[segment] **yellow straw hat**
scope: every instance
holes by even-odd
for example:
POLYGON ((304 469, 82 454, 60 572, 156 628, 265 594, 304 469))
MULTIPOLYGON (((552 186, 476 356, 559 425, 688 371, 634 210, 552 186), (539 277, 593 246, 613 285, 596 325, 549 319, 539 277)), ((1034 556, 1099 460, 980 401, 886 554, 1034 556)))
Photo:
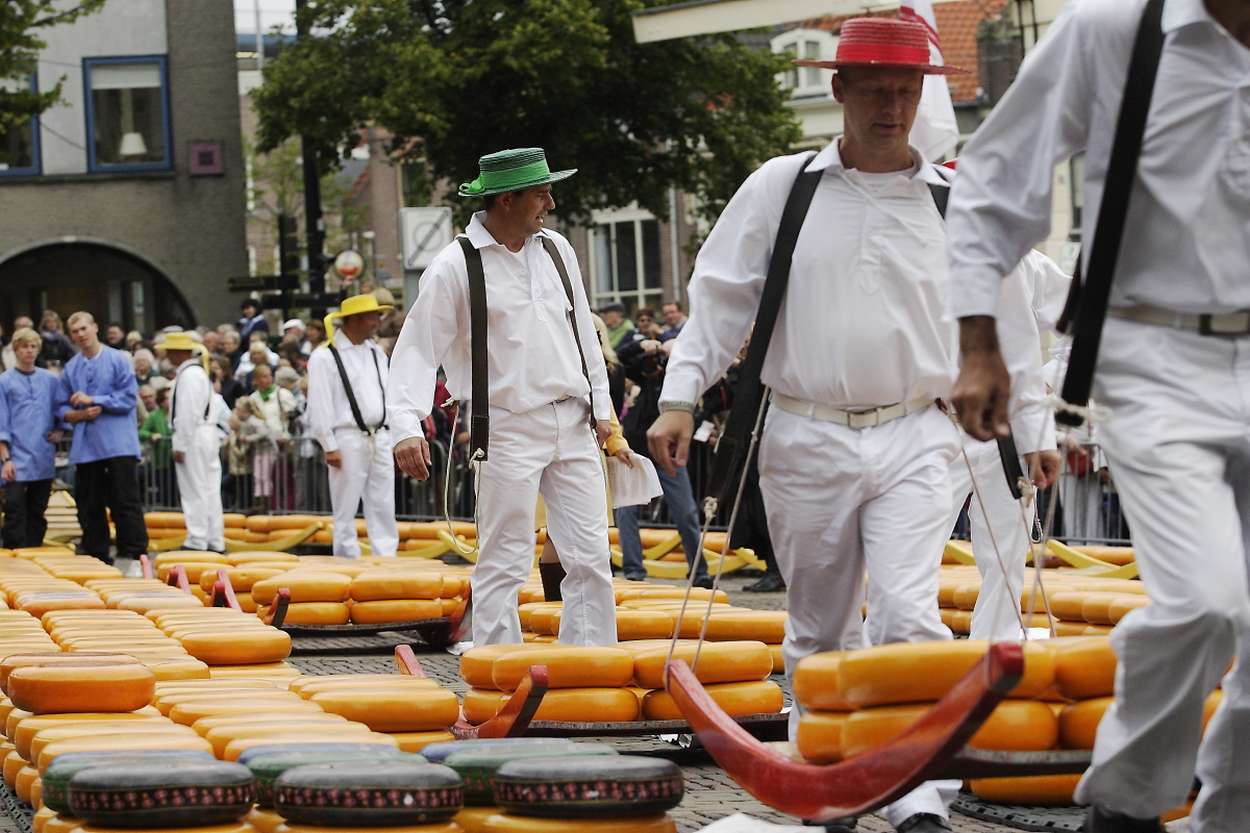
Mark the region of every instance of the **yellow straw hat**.
POLYGON ((207 373, 209 366, 209 360, 208 353, 201 342, 197 341, 186 331, 167 333, 158 345, 166 351, 183 351, 201 355, 201 364, 207 373))
POLYGON ((324 321, 328 342, 334 338, 334 330, 333 321, 360 314, 385 311, 393 308, 391 304, 379 304, 376 297, 371 293, 366 293, 346 298, 338 310, 331 312, 325 316, 324 321))

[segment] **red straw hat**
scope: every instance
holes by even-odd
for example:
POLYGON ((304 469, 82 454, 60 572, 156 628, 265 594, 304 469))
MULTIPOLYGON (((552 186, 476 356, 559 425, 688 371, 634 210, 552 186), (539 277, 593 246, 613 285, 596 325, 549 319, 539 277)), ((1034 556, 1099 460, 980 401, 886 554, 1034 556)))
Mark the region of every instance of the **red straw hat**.
POLYGON ((915 68, 926 74, 965 74, 967 70, 931 63, 928 30, 922 23, 891 18, 856 18, 845 22, 842 27, 835 60, 798 59, 792 62, 797 65, 833 69, 857 66, 915 68))

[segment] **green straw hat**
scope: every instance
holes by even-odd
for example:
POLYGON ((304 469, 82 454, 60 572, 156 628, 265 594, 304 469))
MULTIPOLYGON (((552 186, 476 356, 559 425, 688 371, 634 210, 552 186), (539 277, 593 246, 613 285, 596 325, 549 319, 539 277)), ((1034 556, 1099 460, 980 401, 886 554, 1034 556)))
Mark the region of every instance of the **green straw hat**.
POLYGON ((577 169, 550 172, 543 148, 523 148, 500 151, 481 157, 479 161, 480 175, 473 182, 460 184, 459 195, 465 197, 480 197, 515 191, 564 180, 576 173, 577 169))

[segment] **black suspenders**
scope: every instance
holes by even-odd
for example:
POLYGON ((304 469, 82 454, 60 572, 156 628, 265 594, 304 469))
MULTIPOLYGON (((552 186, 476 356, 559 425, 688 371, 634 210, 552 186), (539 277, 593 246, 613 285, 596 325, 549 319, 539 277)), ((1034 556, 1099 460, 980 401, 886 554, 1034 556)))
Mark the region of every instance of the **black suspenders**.
POLYGON ((364 420, 340 354, 336 347, 330 342, 328 348, 335 361, 345 392, 351 413, 358 428, 361 432, 370 435, 381 429, 387 428, 386 419, 386 387, 382 380, 376 350, 370 345, 370 354, 374 362, 376 374, 382 397, 382 418, 378 425, 371 428, 367 426, 364 420))
MULTIPOLYGON (((191 367, 190 365, 177 372, 171 391, 171 407, 170 420, 171 428, 176 415, 177 401, 177 388, 183 372, 191 367)), ((204 419, 208 420, 211 410, 213 393, 211 379, 209 381, 209 395, 207 399, 204 414, 204 419)))

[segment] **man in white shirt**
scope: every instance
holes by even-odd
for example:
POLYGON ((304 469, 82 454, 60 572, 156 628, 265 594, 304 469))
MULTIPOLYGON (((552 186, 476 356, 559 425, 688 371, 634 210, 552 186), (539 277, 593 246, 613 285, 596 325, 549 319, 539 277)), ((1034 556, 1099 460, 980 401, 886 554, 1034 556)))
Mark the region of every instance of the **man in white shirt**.
MULTIPOLYGON (((926 74, 948 70, 930 65, 927 32, 922 24, 888 19, 858 19, 844 23, 836 61, 814 63, 836 69, 832 93, 843 106, 846 134, 822 151, 772 159, 751 175, 728 205, 699 253, 689 289, 691 315, 675 342, 661 399, 663 413, 648 432, 653 455, 664 468, 684 464, 693 430, 692 404, 726 370, 753 326, 786 200, 801 170, 822 172, 797 240, 787 291, 762 371, 762 382, 772 388, 772 404, 760 446, 758 469, 777 561, 787 586, 788 622, 783 650, 788 674, 808 654, 874 644, 952 639, 937 610, 938 571, 951 507, 950 468, 963 437, 935 402, 948 394, 954 377, 955 329, 946 312, 945 230, 940 210, 951 173, 925 162, 907 143, 926 74), (869 620, 860 621, 866 569, 869 620)), ((884 810, 887 820, 901 833, 949 831, 947 807, 960 783, 942 780, 925 784, 884 810)), ((1004 283, 1004 295, 1021 294, 1023 280, 1004 283)))
MULTIPOLYGON (((1242 0, 1166 0, 1161 8, 1162 52, 1127 208, 1125 245, 1120 245, 1091 393, 1108 416, 1096 425, 1133 533, 1136 558, 1152 604, 1122 619, 1111 638, 1118 657, 1115 704, 1100 722, 1092 766, 1077 789, 1077 799, 1091 805, 1088 833, 1159 831, 1158 813, 1186 801, 1195 773, 1203 785, 1188 821, 1191 833, 1245 831, 1250 815, 1250 597, 1247 579, 1250 525, 1250 411, 1245 360, 1250 345, 1250 41, 1250 5, 1242 0), (1204 699, 1223 677, 1223 702, 1199 743, 1204 699)), ((1026 61, 1012 87, 967 147, 951 206, 950 241, 953 286, 960 315, 963 368, 954 398, 968 432, 985 439, 1005 429, 1002 404, 1009 384, 995 339, 992 302, 1000 278, 1050 227, 1053 166, 1085 150, 1085 201, 1084 240, 1092 240, 1100 212, 1119 209, 1125 196, 1101 205, 1133 47, 1148 0, 1080 0, 1067 7, 1026 61)))
POLYGON ((220 439, 212 404, 214 395, 208 374, 201 362, 204 353, 202 344, 196 343, 188 332, 167 333, 163 343, 167 359, 177 368, 171 391, 172 446, 177 480, 187 533, 184 549, 224 552, 224 520, 221 493, 220 439))
POLYGON ((397 435, 395 458, 404 473, 425 480, 431 460, 420 422, 431 412, 439 365, 445 369, 449 393, 462 402, 475 386, 485 391, 487 403, 472 401, 474 422, 489 416, 488 442, 480 427, 471 442, 477 455, 477 530, 481 552, 472 578, 474 644, 521 643, 516 594, 529 575, 534 560, 534 512, 538 493, 545 498, 549 531, 567 574, 561 584, 563 608, 559 638, 565 644, 603 645, 616 643, 602 464, 598 448, 609 436, 611 412, 606 369, 573 248, 564 237, 544 227, 544 216, 555 207, 550 186, 576 171, 551 172, 541 148, 504 151, 482 157, 480 178, 459 188, 462 196, 485 198, 485 210, 475 214, 463 237, 446 248, 423 274, 420 292, 405 321, 393 352, 397 369, 390 384, 391 420, 397 435), (485 287, 486 379, 472 377, 470 267, 480 262, 485 287))
POLYGON ((361 553, 356 530, 356 510, 363 500, 365 522, 373 555, 392 556, 397 554, 398 538, 394 507, 394 465, 392 459, 392 438, 387 422, 387 393, 388 359, 374 341, 385 306, 378 305, 375 297, 370 294, 347 297, 338 311, 326 316, 327 333, 336 319, 341 323, 324 345, 313 352, 308 365, 308 421, 310 432, 324 450, 333 517, 333 554, 358 559, 361 553))

